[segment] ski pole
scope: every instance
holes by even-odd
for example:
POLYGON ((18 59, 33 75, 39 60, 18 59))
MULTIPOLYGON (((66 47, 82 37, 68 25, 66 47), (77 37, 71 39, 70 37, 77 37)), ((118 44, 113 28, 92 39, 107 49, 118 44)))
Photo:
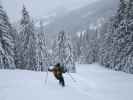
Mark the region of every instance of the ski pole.
POLYGON ((68 74, 71 78, 73 81, 73 82, 77 82, 76 81, 69 72, 68 74))
POLYGON ((48 67, 47 70, 45 80, 45 84, 47 84, 48 76, 48 67))

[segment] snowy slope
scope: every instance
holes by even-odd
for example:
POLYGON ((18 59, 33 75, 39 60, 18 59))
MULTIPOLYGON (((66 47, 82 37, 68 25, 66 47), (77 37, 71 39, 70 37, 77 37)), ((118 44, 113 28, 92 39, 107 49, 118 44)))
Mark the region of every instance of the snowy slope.
POLYGON ((74 82, 68 74, 64 75, 67 86, 63 88, 59 86, 57 81, 56 81, 51 73, 49 73, 48 78, 47 84, 45 84, 45 81, 46 73, 37 72, 25 71, 16 70, 14 71, 6 70, 1 70, 0 73, 0 100, 133 100, 133 94, 132 96, 133 90, 133 75, 128 74, 121 72, 115 72, 104 68, 96 64, 92 64, 94 65, 77 65, 77 74, 75 74, 71 75, 75 78, 76 82, 74 82))

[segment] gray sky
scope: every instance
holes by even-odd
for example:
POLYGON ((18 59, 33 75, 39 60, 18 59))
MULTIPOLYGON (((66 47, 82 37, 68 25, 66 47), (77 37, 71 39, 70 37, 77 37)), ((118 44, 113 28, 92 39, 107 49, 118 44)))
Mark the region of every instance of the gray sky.
POLYGON ((21 13, 22 5, 25 4, 27 9, 33 17, 38 18, 45 16, 47 13, 61 6, 66 7, 64 8, 71 9, 76 8, 84 5, 93 1, 97 1, 95 0, 2 0, 2 5, 3 3, 4 8, 8 14, 11 19, 13 20, 20 19, 21 13))

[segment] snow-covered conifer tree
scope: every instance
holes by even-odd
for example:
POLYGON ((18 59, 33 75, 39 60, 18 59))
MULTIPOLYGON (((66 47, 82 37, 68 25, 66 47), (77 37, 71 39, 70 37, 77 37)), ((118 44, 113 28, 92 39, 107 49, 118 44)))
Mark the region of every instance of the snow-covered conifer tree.
POLYGON ((14 41, 12 36, 13 32, 12 34, 13 31, 11 31, 12 29, 12 27, 9 21, 8 17, 1 4, 0 5, 0 68, 13 69, 15 68, 14 59, 14 41))
POLYGON ((66 67, 66 60, 67 56, 66 49, 66 33, 64 31, 60 31, 62 32, 59 32, 57 41, 56 42, 56 46, 54 50, 54 55, 55 61, 53 62, 57 63, 60 63, 65 69, 66 67))
POLYGON ((80 62, 84 63, 88 63, 91 64, 95 62, 96 62, 97 58, 98 49, 97 40, 97 32, 93 30, 86 30, 88 31, 84 32, 82 38, 83 38, 82 41, 81 56, 80 54, 81 58, 79 59, 83 60, 80 62))
POLYGON ((40 20, 40 27, 39 31, 37 35, 37 66, 38 70, 45 71, 47 70, 49 63, 50 63, 49 58, 48 50, 46 44, 46 40, 43 26, 43 24, 40 20))
POLYGON ((132 64, 133 58, 132 54, 133 56, 132 48, 133 50, 133 32, 132 28, 133 16, 132 10, 133 12, 133 1, 131 0, 127 1, 123 0, 120 0, 120 4, 119 8, 115 17, 110 20, 109 27, 107 28, 104 45, 103 45, 105 49, 104 50, 104 54, 102 58, 103 58, 102 63, 107 67, 117 70, 121 70, 129 73, 133 73, 133 69, 132 64))
POLYGON ((76 61, 79 63, 83 62, 82 61, 82 57, 83 59, 82 55, 83 43, 83 36, 82 31, 79 35, 78 33, 76 44, 75 53, 76 51, 75 57, 76 55, 76 61))
POLYGON ((70 38, 68 38, 66 33, 64 31, 60 31, 62 32, 59 32, 58 37, 56 43, 53 43, 56 45, 53 50, 53 56, 55 65, 56 63, 60 63, 63 68, 64 66, 64 69, 67 69, 69 73, 70 72, 75 72, 76 70, 75 65, 74 54, 73 56, 74 52, 73 54, 73 48, 70 38))
POLYGON ((66 66, 68 70, 68 72, 76 72, 75 62, 74 57, 74 53, 72 43, 70 37, 67 37, 66 46, 67 57, 66 60, 66 66))
POLYGON ((113 20, 114 22, 113 26, 115 29, 119 27, 119 25, 124 19, 126 15, 127 11, 127 2, 124 0, 120 0, 119 9, 118 7, 117 13, 114 18, 113 20))
POLYGON ((19 34, 19 39, 18 43, 19 41, 18 49, 17 51, 19 52, 18 57, 18 62, 17 67, 19 68, 33 70, 37 70, 36 65, 36 38, 35 33, 34 24, 29 15, 29 14, 26 9, 25 6, 23 6, 22 15, 21 23, 20 24, 21 28, 19 34))

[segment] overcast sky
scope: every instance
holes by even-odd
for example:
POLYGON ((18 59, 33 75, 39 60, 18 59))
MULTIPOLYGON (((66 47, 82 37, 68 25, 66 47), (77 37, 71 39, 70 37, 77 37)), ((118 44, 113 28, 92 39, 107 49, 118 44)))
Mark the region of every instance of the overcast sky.
POLYGON ((2 5, 3 3, 4 8, 8 14, 11 19, 14 20, 19 19, 21 15, 21 11, 23 3, 25 5, 26 5, 27 10, 31 13, 29 14, 36 18, 39 18, 44 16, 49 12, 50 12, 55 9, 62 6, 63 7, 68 8, 66 9, 71 9, 79 7, 87 4, 88 3, 92 2, 93 1, 97 1, 95 0, 2 0, 2 5))

